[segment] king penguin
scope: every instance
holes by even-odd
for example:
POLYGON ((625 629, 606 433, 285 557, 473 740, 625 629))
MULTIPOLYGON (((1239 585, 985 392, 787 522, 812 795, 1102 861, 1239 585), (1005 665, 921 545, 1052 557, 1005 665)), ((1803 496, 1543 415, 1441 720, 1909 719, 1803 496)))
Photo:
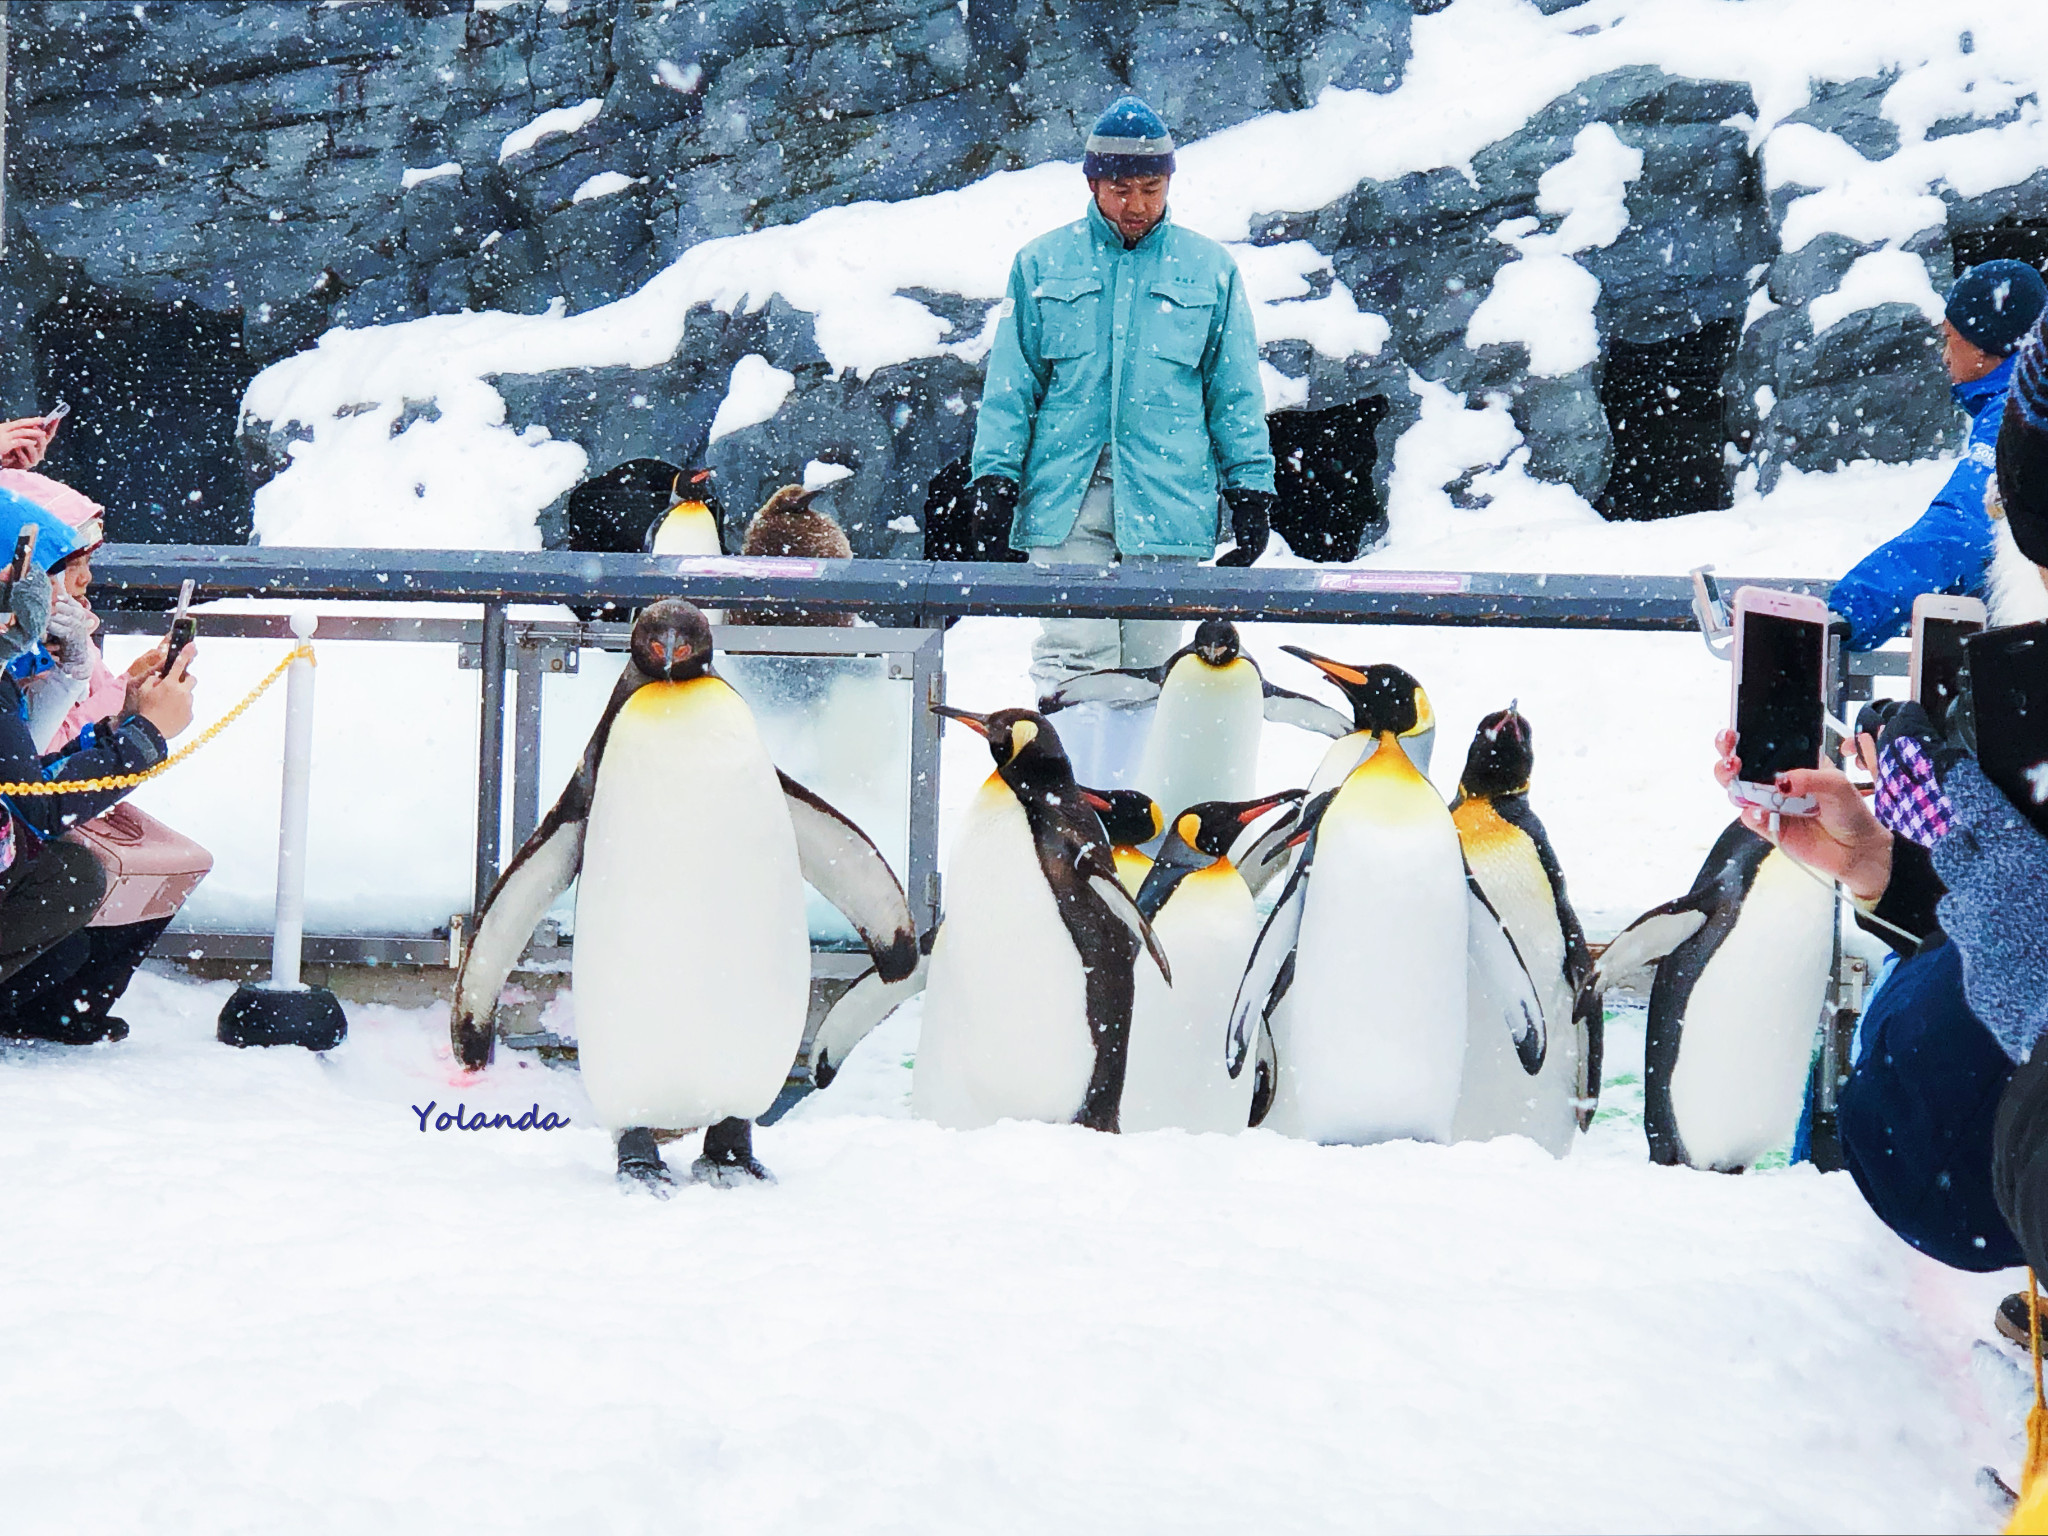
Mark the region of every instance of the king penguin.
POLYGON ((1475 732, 1452 811, 1469 873, 1511 936, 1543 1012, 1547 1048, 1533 1076, 1507 1033, 1491 1026, 1494 1015, 1477 974, 1473 982, 1473 1014, 1454 1138, 1480 1141, 1507 1134, 1524 1134, 1559 1157, 1571 1148, 1574 1129, 1587 1126, 1597 1101, 1604 1018, 1598 999, 1582 991, 1593 966, 1583 930, 1567 896, 1561 867, 1540 820, 1529 805, 1534 743, 1529 723, 1513 705, 1484 717, 1475 732))
MULTIPOLYGON (((741 553, 747 556, 811 559, 849 559, 853 553, 848 537, 835 518, 813 503, 828 487, 806 488, 787 484, 775 491, 749 522, 743 538, 741 553)), ((727 622, 738 625, 781 625, 851 627, 856 620, 848 611, 795 608, 784 610, 733 610, 727 622)))
POLYGON ((1135 978, 1141 944, 1169 981, 1169 960, 1118 875, 1099 816, 1083 797, 1053 726, 1038 713, 1010 708, 984 716, 934 704, 935 711, 984 735, 997 765, 966 812, 946 875, 946 909, 932 949, 912 1094, 914 1113, 953 1128, 977 1128, 1008 1118, 1078 1123, 1104 1132, 1118 1130, 1135 978))
POLYGON ((1128 1067, 1121 1103, 1121 1124, 1126 1132, 1169 1128, 1236 1133, 1249 1125, 1256 1073, 1228 1074, 1221 1046, 1227 1031, 1231 1003, 1257 937, 1258 920, 1250 891, 1228 855, 1244 828, 1301 791, 1290 790, 1248 802, 1204 802, 1178 816, 1137 899, 1174 968, 1175 983, 1169 988, 1151 968, 1139 968, 1131 1026, 1128 1067))
POLYGON ((1363 725, 1374 734, 1374 749, 1333 789, 1309 802, 1289 842, 1305 845, 1282 896, 1263 928, 1232 1007, 1226 1065, 1234 1078, 1245 1069, 1263 1021, 1271 1030, 1278 1079, 1265 1126, 1299 1138, 1328 1143, 1370 1143, 1402 1138, 1449 1141, 1466 1050, 1471 891, 1448 807, 1398 744, 1416 728, 1419 690, 1376 692, 1365 700, 1363 725))
POLYGON ((1042 706, 1048 713, 1080 704, 1103 704, 1125 709, 1157 700, 1133 782, 1156 800, 1169 818, 1197 803, 1243 800, 1253 793, 1262 727, 1268 719, 1335 738, 1351 729, 1344 715, 1317 701, 1271 684, 1243 651, 1238 629, 1227 619, 1211 617, 1200 622, 1191 643, 1156 668, 1091 672, 1062 685, 1042 706))
MULTIPOLYGON (((1282 650, 1312 664, 1343 693, 1352 713, 1348 724, 1327 749, 1306 790, 1310 801, 1339 786, 1352 769, 1374 752, 1380 735, 1372 723, 1386 718, 1408 721, 1397 737, 1404 752, 1424 778, 1429 774, 1435 726, 1434 712, 1424 688, 1412 674, 1387 662, 1355 667, 1291 645, 1282 650)), ((1300 828, 1283 820, 1271 825, 1240 859, 1241 871, 1256 896, 1288 867, 1292 848, 1301 844, 1300 828)))
POLYGON ((1738 1173, 1791 1138, 1800 1113, 1832 958, 1837 908, 1834 890, 1737 820, 1716 840, 1687 895, 1653 909, 1628 926, 1601 955, 1590 986, 1650 987, 1645 1068, 1645 1125, 1652 1162, 1738 1173))
POLYGON ((666 598, 641 611, 632 631, 630 659, 563 795, 494 885, 457 978, 450 1032, 457 1061, 475 1071, 491 1061, 495 1000, 534 926, 578 874, 573 982, 581 1072, 598 1117, 617 1134, 619 1174, 661 1193, 670 1181, 653 1133, 707 1127, 693 1177, 721 1184, 769 1176, 752 1155, 751 1121, 772 1105, 801 1043, 809 998, 810 950, 804 911, 806 880, 847 916, 871 950, 879 974, 895 980, 918 964, 918 940, 901 887, 872 842, 838 812, 773 766, 744 700, 711 669, 711 631, 702 613, 686 601, 666 598))
POLYGON ((722 526, 723 510, 712 486, 714 471, 700 467, 679 472, 673 483, 671 505, 648 525, 643 546, 644 553, 657 555, 714 556, 726 553, 722 526))

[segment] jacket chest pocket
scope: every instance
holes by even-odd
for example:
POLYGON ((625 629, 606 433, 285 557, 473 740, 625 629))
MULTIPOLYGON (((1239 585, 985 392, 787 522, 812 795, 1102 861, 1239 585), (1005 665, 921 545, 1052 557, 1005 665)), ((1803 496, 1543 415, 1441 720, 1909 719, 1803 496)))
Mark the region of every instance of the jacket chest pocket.
POLYGON ((1147 301, 1151 313, 1146 316, 1145 329, 1152 350, 1162 358, 1191 368, 1199 366, 1208 342, 1217 296, 1214 285, 1182 280, 1158 280, 1150 285, 1147 301))
POLYGON ((1047 276, 1041 279, 1034 290, 1040 323, 1040 354, 1048 361, 1082 357, 1096 350, 1103 283, 1095 277, 1067 278, 1047 276))

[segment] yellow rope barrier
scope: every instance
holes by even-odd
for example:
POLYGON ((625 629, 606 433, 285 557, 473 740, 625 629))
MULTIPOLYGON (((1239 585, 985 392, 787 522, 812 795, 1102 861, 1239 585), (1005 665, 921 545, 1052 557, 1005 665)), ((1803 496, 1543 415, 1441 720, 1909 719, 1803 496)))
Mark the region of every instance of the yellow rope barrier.
POLYGON ((284 675, 293 662, 301 658, 316 662, 311 643, 300 642, 242 700, 190 742, 147 770, 86 780, 41 781, 22 783, 0 783, 0 796, 49 796, 133 788, 163 774, 209 743, 235 721, 284 675))
POLYGON ((2029 1536, 2048 1530, 2048 1392, 2044 1392, 2041 1302, 2036 1275, 2030 1267, 2027 1286, 2030 1342, 2036 1398, 2027 1418, 2027 1446, 2020 1479, 2020 1499, 2005 1530, 2029 1536))

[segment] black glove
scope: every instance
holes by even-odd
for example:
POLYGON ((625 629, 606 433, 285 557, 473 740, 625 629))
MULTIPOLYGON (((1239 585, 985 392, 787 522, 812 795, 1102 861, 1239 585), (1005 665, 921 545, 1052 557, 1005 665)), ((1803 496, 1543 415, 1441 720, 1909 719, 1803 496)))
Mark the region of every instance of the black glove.
POLYGON ((1010 531, 1018 504, 1020 491, 1017 482, 1001 476, 985 475, 974 481, 970 487, 972 504, 972 526, 968 559, 984 561, 1008 558, 1010 531))
POLYGON ((1231 488, 1224 491, 1223 496, 1230 509, 1232 531, 1237 547, 1217 558, 1218 567, 1249 567, 1264 551, 1269 540, 1271 513, 1277 501, 1275 493, 1247 488, 1231 488))

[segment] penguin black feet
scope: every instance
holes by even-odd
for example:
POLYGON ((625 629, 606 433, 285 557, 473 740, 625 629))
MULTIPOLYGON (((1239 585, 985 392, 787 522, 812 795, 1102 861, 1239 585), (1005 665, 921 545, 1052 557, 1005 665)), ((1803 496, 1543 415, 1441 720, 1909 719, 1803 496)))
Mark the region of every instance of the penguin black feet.
POLYGON ((617 1179, 627 1189, 640 1188, 660 1198, 668 1198, 676 1182, 666 1165, 650 1128, 636 1127, 622 1131, 617 1143, 617 1179))
POLYGON ((691 1181, 708 1183, 721 1188, 737 1187, 749 1181, 775 1183, 774 1175, 753 1157, 751 1140, 752 1124, 748 1120, 734 1117, 716 1123, 706 1129, 702 1153, 691 1166, 691 1181))

